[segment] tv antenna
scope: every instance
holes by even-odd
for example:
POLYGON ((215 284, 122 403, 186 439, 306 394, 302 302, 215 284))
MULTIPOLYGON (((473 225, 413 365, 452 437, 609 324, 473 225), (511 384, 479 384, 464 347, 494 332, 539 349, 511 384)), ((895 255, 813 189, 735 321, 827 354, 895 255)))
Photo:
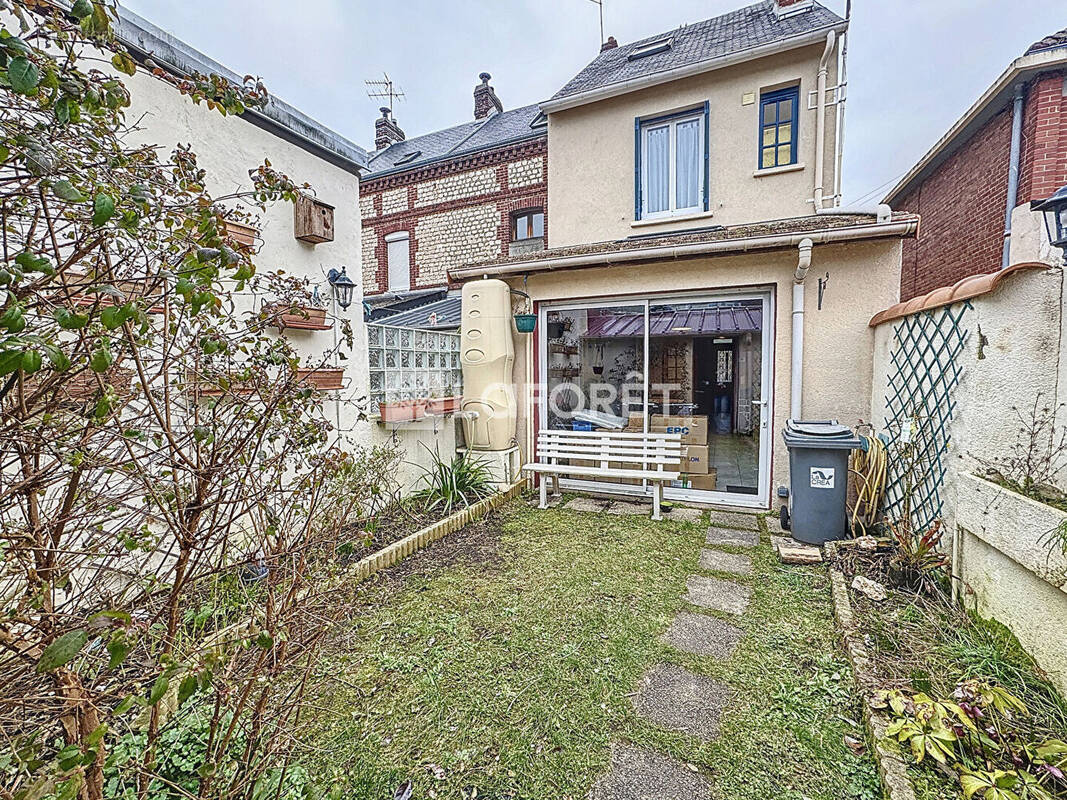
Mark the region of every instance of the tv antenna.
POLYGON ((604 35, 604 27, 603 10, 604 0, 588 0, 597 5, 599 10, 600 38, 600 42, 601 46, 605 42, 604 35))
POLYGON ((391 115, 393 112, 394 100, 402 99, 405 97, 404 92, 397 87, 387 74, 383 72, 384 79, 380 80, 366 80, 365 83, 368 88, 368 97, 376 99, 388 99, 388 104, 391 115))

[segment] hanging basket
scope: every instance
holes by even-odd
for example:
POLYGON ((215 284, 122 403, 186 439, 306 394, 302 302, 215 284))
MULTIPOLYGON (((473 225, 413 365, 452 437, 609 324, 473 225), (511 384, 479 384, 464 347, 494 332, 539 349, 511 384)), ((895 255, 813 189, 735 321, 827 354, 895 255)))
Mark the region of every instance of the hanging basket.
POLYGON ((519 333, 533 333, 536 327, 537 314, 515 314, 514 317, 516 328, 519 333))

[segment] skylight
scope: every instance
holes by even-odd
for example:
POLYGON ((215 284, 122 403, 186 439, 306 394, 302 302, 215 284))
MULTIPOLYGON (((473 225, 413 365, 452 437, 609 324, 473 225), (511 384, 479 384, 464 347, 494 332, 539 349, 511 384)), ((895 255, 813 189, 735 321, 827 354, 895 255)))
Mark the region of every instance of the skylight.
POLYGON ((631 61, 641 58, 670 50, 673 41, 673 37, 664 37, 638 46, 628 54, 627 59, 631 61))
POLYGON ((540 111, 530 123, 530 127, 534 128, 546 126, 548 122, 547 115, 540 111))
POLYGON ((410 163, 422 155, 422 151, 418 151, 418 150, 404 156, 394 163, 397 165, 401 165, 410 163))

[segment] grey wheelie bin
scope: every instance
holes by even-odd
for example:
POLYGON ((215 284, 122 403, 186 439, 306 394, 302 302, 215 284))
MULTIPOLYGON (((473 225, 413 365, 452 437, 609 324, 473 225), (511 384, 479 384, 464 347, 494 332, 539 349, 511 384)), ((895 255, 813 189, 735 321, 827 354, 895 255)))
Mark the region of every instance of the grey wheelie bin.
POLYGON ((782 506, 781 513, 783 528, 791 530, 793 537, 802 542, 817 545, 844 538, 847 533, 847 509, 848 462, 851 451, 862 447, 862 441, 850 428, 835 421, 804 421, 788 420, 783 435, 789 453, 790 485, 788 492, 778 492, 788 495, 788 507, 782 506))

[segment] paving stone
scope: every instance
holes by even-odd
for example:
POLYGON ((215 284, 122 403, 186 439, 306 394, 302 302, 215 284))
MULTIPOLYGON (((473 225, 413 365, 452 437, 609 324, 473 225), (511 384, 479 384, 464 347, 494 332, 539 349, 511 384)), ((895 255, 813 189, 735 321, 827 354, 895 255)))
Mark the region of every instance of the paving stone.
POLYGON ((729 695, 727 687, 710 678, 696 674, 675 665, 660 664, 653 667, 642 680, 635 702, 636 711, 650 721, 662 727, 687 733, 704 741, 712 741, 720 735, 720 717, 729 695))
POLYGON ((569 510, 583 512, 600 513, 606 510, 608 505, 608 501, 584 497, 578 497, 568 502, 564 507, 569 510))
POLYGON ((682 611, 677 616, 664 636, 668 644, 681 651, 722 660, 728 659, 733 653, 742 635, 740 630, 717 618, 702 614, 682 611))
POLYGON ((710 521, 712 525, 730 528, 753 531, 759 531, 757 515, 747 513, 712 510, 710 513, 710 521))
POLYGON ((771 536, 771 542, 782 563, 804 565, 822 563, 822 553, 819 547, 799 542, 790 537, 778 536, 771 536))
POLYGON ((701 551, 699 565, 704 570, 727 572, 737 574, 752 574, 752 558, 746 555, 728 553, 717 550, 705 549, 701 551))
POLYGON ((755 531, 744 531, 721 528, 713 526, 708 529, 706 540, 707 545, 720 545, 740 547, 756 547, 759 543, 759 534, 755 531))
POLYGON ((622 743, 614 743, 611 749, 611 766, 609 771, 597 781, 589 795, 590 800, 712 800, 715 796, 712 785, 708 779, 691 769, 687 765, 672 758, 654 751, 622 743))
POLYGON ((734 582, 710 577, 690 576, 687 581, 688 592, 685 598, 686 602, 701 607, 738 615, 742 614, 747 610, 751 597, 750 588, 734 582))
POLYGON ((696 523, 701 521, 704 513, 703 509, 684 507, 673 507, 666 516, 669 520, 696 523))
POLYGON ((771 534, 782 536, 780 535, 786 534, 781 525, 779 513, 773 513, 765 517, 765 521, 771 534))
POLYGON ((607 509, 607 513, 615 515, 626 516, 650 516, 652 512, 652 505, 631 502, 617 501, 610 504, 607 509))

